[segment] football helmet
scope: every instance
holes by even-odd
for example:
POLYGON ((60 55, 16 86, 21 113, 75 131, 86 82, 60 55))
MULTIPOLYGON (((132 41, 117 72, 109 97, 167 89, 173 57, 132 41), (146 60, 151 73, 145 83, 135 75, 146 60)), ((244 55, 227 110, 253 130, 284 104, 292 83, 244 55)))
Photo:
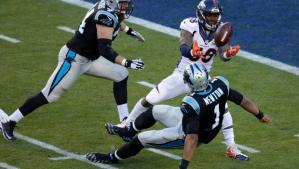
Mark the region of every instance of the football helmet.
POLYGON ((193 91, 201 91, 206 89, 209 83, 209 79, 208 81, 209 76, 207 71, 203 64, 197 63, 192 63, 186 67, 183 75, 184 81, 191 89, 193 91))
POLYGON ((218 26, 220 23, 223 11, 223 9, 218 0, 201 0, 197 6, 196 14, 198 18, 200 23, 208 30, 213 31, 215 31, 218 26), (210 17, 208 16, 214 16, 218 18, 213 20, 212 20, 208 18, 210 17))
POLYGON ((106 5, 113 11, 119 14, 123 14, 126 19, 132 14, 134 6, 133 1, 134 0, 105 0, 106 5))

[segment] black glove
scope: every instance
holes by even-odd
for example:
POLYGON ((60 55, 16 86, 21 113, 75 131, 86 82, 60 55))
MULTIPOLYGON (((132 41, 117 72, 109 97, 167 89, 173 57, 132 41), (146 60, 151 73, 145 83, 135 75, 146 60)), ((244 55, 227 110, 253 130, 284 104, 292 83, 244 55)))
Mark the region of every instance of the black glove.
POLYGON ((131 28, 129 28, 127 32, 127 34, 136 38, 140 41, 143 42, 145 41, 145 39, 140 33, 136 31, 131 28))

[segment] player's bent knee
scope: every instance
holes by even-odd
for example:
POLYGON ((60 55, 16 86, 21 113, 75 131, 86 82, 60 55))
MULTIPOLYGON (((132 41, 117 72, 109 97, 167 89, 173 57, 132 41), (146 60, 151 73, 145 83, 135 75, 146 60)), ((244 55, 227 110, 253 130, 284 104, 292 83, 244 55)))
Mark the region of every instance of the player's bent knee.
POLYGON ((118 76, 115 81, 115 82, 119 82, 127 78, 129 74, 128 70, 126 68, 122 68, 122 70, 121 68, 119 72, 118 70, 118 76))

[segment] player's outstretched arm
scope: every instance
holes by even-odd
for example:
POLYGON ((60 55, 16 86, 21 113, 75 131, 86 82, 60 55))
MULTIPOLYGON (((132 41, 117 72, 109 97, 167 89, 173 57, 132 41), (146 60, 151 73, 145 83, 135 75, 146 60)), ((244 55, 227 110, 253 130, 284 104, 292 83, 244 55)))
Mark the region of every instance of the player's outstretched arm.
POLYGON ((266 115, 259 109, 255 103, 248 98, 237 91, 233 89, 230 89, 229 96, 228 95, 228 100, 232 101, 243 108, 243 109, 252 114, 257 118, 261 121, 259 122, 265 123, 270 126, 272 125, 272 119, 266 115))
POLYGON ((266 115, 259 109, 255 103, 245 96, 244 96, 240 105, 240 106, 248 112, 251 113, 260 120, 260 122, 268 124, 270 127, 272 124, 272 119, 266 115))
POLYGON ((143 37, 141 33, 140 33, 128 26, 123 22, 121 22, 121 26, 120 30, 125 32, 129 35, 135 38, 139 41, 141 42, 145 42, 145 38, 143 37))

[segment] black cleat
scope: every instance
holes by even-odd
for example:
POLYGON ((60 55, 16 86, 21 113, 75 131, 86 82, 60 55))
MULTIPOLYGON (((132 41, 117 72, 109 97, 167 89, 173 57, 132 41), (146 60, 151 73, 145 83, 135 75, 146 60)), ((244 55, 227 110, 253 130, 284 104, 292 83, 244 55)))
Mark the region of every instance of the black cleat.
POLYGON ((111 153, 107 154, 102 153, 90 152, 92 153, 87 153, 86 155, 86 159, 87 159, 92 162, 97 163, 102 163, 107 164, 116 163, 118 161, 111 153))
POLYGON ((1 126, 0 127, 3 134, 4 139, 8 140, 6 141, 12 141, 17 139, 14 136, 13 132, 16 125, 16 122, 14 121, 9 121, 5 123, 1 123, 1 126))
POLYGON ((119 125, 114 125, 110 123, 106 123, 105 126, 107 132, 111 135, 117 135, 121 137, 125 142, 127 142, 131 141, 136 134, 137 133, 133 128, 131 123, 127 128, 127 126, 121 127, 117 126, 119 125))

